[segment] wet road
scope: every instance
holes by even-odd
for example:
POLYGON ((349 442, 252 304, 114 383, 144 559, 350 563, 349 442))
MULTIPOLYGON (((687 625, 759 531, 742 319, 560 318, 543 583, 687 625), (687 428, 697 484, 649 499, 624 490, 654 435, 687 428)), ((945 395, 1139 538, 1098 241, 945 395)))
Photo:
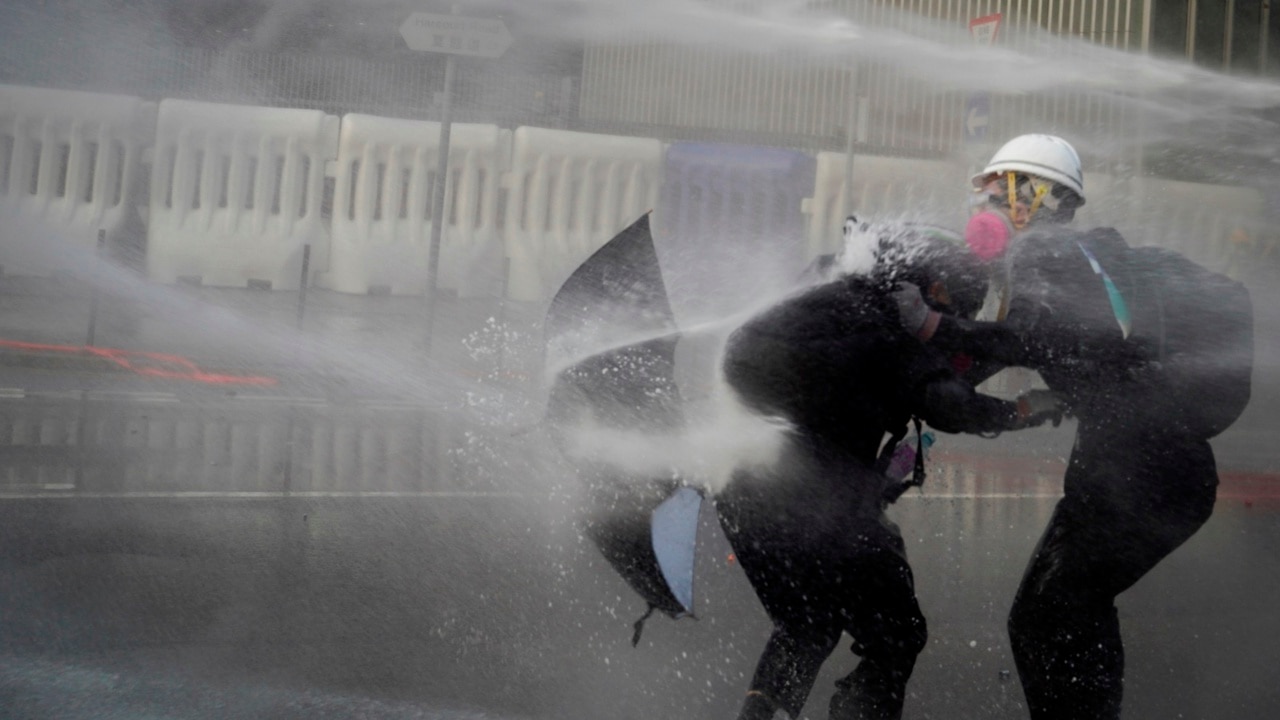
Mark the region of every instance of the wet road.
MULTIPOLYGON (((543 493, 422 492, 376 497, 150 496, 92 498, 12 496, 0 500, 0 705, 11 718, 101 718, 521 717, 598 719, 672 717, 731 718, 768 629, 764 616, 709 514, 702 537, 698 571, 699 621, 651 619, 639 647, 630 647, 631 624, 644 609, 593 553, 577 543, 563 500, 543 493)), ((1280 706, 1274 671, 1280 664, 1280 515, 1280 502, 1242 480, 1224 486, 1215 516, 1197 536, 1120 600, 1129 669, 1126 717, 1272 719, 1280 706)), ((892 511, 905 533, 932 636, 912 682, 908 718, 1024 718, 1010 655, 1002 626, 1021 568, 1055 500, 1052 475, 1009 464, 1007 473, 1024 475, 1016 492, 999 492, 998 465, 954 464, 935 469, 928 493, 908 496, 892 511)), ((805 715, 822 718, 833 680, 852 667, 853 657, 843 648, 826 669, 805 715)))

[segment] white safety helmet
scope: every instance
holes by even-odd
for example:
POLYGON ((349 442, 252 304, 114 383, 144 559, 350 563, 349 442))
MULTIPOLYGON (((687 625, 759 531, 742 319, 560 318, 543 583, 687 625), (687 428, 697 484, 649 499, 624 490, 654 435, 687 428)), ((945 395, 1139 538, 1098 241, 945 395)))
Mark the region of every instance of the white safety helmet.
POLYGON ((1084 204, 1083 172, 1079 157, 1072 145, 1060 137, 1043 134, 1026 134, 1011 139, 996 152, 982 172, 972 177, 974 188, 981 188, 990 176, 1011 172, 1023 173, 1043 178, 1068 188, 1078 196, 1080 205, 1084 204))

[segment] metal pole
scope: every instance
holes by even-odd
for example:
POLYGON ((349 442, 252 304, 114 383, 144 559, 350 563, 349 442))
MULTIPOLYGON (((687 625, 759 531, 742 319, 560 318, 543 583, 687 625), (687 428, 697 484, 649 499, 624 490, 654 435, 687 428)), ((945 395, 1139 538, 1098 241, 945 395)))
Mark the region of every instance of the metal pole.
POLYGON ((1188 0, 1187 11, 1186 42, 1186 56, 1189 61, 1194 62, 1196 37, 1196 25, 1198 9, 1198 4, 1197 0, 1188 0))
MULTIPOLYGON (((88 391, 83 386, 80 391, 79 416, 76 428, 76 449, 75 488, 83 491, 89 461, 89 455, 87 450, 89 414, 88 391)), ((100 271, 106 243, 106 230, 99 228, 97 235, 96 255, 94 262, 95 271, 91 279, 90 313, 85 346, 92 348, 95 344, 99 296, 98 285, 100 281, 100 271)))
POLYGON ((307 292, 311 247, 310 243, 306 243, 303 248, 302 263, 296 323, 299 330, 303 325, 307 292))
POLYGON ((1152 27, 1153 19, 1152 10, 1153 0, 1143 0, 1141 23, 1141 50, 1143 54, 1149 54, 1152 35, 1152 27))
MULTIPOLYGON (((95 271, 91 284, 90 311, 86 342, 86 346, 94 346, 95 342, 99 297, 98 285, 99 279, 95 271)), ((100 270, 102 258, 105 249, 106 233, 105 229, 98 229, 95 261, 95 270, 100 270)))
POLYGON ((1269 44, 1270 26, 1270 0, 1263 0, 1261 5, 1259 55, 1259 73, 1265 73, 1267 69, 1269 44))
POLYGON ((858 87, 858 69, 855 65, 850 68, 850 77, 848 89, 848 109, 846 125, 845 163, 844 172, 844 189, 841 200, 843 211, 840 221, 842 225, 844 218, 853 212, 853 191, 854 149, 856 137, 858 101, 857 95, 858 87))
POLYGON ((434 331, 434 318, 436 310, 436 292, 438 281, 440 247, 443 227, 446 221, 444 210, 451 126, 451 98, 453 90, 455 61, 453 55, 448 55, 446 62, 436 176, 432 201, 432 224, 428 263, 429 263, 426 293, 428 305, 426 335, 426 351, 430 352, 434 331))
POLYGON ((1224 71, 1230 71, 1232 56, 1234 33, 1234 24, 1236 3, 1235 0, 1227 0, 1226 4, 1225 13, 1223 39, 1223 67, 1224 71))
MULTIPOLYGON (((1137 115, 1135 119, 1139 129, 1136 142, 1133 173, 1133 177, 1141 177, 1145 171, 1145 145, 1141 139, 1146 137, 1146 125, 1144 103, 1140 103, 1135 111, 1137 115)), ((1153 0, 1143 0, 1141 11, 1141 53, 1150 56, 1153 28, 1153 0)), ((1146 91, 1140 91, 1144 96, 1146 91)))

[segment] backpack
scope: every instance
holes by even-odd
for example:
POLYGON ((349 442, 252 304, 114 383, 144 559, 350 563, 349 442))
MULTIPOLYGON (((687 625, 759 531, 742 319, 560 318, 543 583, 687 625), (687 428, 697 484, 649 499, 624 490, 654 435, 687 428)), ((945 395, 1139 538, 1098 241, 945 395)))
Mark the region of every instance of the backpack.
POLYGON ((1161 364, 1163 381, 1157 405, 1166 405, 1193 435, 1207 439, 1222 433, 1240 417, 1250 398, 1254 350, 1253 310, 1250 295, 1244 284, 1203 267, 1177 253, 1158 247, 1130 248, 1128 265, 1133 277, 1146 292, 1149 307, 1135 319, 1135 340, 1146 343, 1150 355, 1161 364))

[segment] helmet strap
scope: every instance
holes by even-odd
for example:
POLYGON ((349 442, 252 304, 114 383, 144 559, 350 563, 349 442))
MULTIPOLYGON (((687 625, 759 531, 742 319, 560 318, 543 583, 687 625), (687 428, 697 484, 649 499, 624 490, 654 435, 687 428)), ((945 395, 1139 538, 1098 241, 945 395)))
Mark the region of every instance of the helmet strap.
POLYGON ((1007 194, 1010 213, 1010 219, 1015 229, 1020 230, 1025 229, 1030 223, 1039 209, 1050 189, 1048 183, 1034 183, 1034 196, 1025 219, 1020 219, 1016 209, 1017 197, 1016 173, 1010 170, 1007 174, 1007 194))

